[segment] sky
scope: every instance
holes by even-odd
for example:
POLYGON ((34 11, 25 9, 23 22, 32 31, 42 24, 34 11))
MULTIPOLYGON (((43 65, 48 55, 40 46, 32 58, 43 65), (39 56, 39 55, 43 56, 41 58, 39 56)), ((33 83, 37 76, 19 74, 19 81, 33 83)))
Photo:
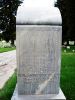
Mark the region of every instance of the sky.
POLYGON ((24 0, 22 4, 18 9, 17 14, 17 22, 21 23, 28 22, 35 22, 33 23, 40 22, 49 22, 49 20, 52 24, 52 22, 55 23, 53 22, 57 23, 57 22, 61 23, 61 18, 60 13, 58 9, 59 8, 54 7, 54 2, 57 0, 53 1, 55 0, 24 0))

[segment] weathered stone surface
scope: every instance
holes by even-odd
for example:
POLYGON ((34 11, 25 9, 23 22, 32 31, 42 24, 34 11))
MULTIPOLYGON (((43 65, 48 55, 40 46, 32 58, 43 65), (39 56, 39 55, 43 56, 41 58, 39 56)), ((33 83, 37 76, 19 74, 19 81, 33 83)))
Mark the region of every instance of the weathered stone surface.
POLYGON ((61 89, 59 89, 59 93, 57 94, 53 94, 39 95, 18 95, 18 91, 17 87, 16 87, 13 95, 11 99, 12 100, 66 100, 66 99, 61 89))
POLYGON ((60 80, 60 68, 61 46, 61 26, 57 26, 39 25, 28 25, 30 26, 24 25, 17 25, 17 55, 18 73, 18 90, 19 94, 31 95, 38 94, 57 94, 59 91, 60 84, 59 86, 60 80))

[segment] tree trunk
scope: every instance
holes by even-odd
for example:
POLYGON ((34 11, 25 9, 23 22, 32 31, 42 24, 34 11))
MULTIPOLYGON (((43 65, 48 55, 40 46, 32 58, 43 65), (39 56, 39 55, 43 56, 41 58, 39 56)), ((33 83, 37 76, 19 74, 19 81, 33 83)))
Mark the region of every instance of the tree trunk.
POLYGON ((69 46, 69 40, 67 40, 67 46, 69 46))
POLYGON ((74 47, 75 45, 75 40, 74 42, 74 47))

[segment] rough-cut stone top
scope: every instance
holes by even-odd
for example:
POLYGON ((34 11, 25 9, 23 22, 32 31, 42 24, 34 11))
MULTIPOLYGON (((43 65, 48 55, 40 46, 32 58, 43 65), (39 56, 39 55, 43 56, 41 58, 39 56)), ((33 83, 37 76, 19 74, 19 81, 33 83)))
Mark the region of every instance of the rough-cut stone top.
POLYGON ((17 13, 16 23, 19 24, 52 24, 55 25, 53 24, 57 25, 61 25, 62 21, 61 22, 61 17, 60 12, 58 8, 54 7, 54 0, 24 0, 24 1, 21 6, 19 6, 17 13))

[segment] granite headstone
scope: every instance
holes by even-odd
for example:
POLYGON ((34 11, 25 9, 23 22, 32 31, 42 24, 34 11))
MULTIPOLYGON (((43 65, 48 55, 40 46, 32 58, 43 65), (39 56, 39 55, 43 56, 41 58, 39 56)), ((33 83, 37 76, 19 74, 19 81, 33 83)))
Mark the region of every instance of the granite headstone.
POLYGON ((61 57, 61 45, 62 31, 61 20, 61 16, 59 11, 58 8, 53 7, 53 1, 52 4, 49 8, 49 0, 45 1, 47 0, 25 0, 23 4, 18 8, 17 15, 16 36, 17 40, 17 65, 18 69, 17 80, 17 86, 12 98, 12 100, 54 100, 58 99, 61 100, 65 100, 65 98, 61 90, 60 89, 60 75, 61 57), (40 2, 43 2, 43 4, 40 4, 40 2))

